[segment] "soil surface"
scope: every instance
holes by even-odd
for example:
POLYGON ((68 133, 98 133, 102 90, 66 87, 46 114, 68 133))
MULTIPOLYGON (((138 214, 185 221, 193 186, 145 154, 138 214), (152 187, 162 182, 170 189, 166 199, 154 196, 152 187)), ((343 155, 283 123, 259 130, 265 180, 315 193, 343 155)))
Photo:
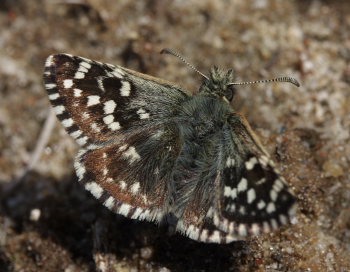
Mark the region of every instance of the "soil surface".
POLYGON ((0 8, 0 271, 76 272, 85 271, 342 271, 350 271, 350 10, 349 1, 212 0, 194 1, 149 0, 145 1, 71 0, 1 0, 0 8), (240 87, 232 106, 246 116, 300 201, 297 216, 298 222, 271 233, 224 245, 198 243, 178 234, 174 234, 166 227, 133 220, 111 213, 79 185, 73 169, 73 160, 78 148, 56 119, 50 123, 54 126, 38 162, 33 159, 33 152, 38 142, 50 109, 49 101, 41 79, 45 60, 50 54, 64 52, 122 66, 175 82, 196 93, 202 79, 177 59, 158 54, 165 47, 176 49, 205 74, 212 65, 236 69, 237 81, 263 79, 287 75, 299 79, 301 87, 297 88, 290 84, 262 84, 240 87), (24 170, 33 165, 31 172, 24 170))

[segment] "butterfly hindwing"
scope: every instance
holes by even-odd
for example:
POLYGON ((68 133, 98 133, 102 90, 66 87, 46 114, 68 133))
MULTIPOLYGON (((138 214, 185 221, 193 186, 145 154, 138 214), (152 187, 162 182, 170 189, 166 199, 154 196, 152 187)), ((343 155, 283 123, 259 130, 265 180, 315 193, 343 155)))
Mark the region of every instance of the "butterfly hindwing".
POLYGON ((273 165, 272 161, 262 147, 248 124, 243 117, 234 113, 229 119, 230 124, 220 134, 216 134, 216 138, 208 141, 215 143, 212 148, 212 152, 207 152, 201 159, 202 172, 212 173, 203 175, 208 179, 203 182, 209 190, 203 191, 201 182, 197 180, 197 186, 183 213, 182 220, 178 229, 190 236, 198 237, 198 239, 215 242, 231 241, 244 238, 245 236, 268 232, 284 224, 288 223, 295 213, 295 198, 288 188, 285 182, 273 165), (213 170, 209 166, 205 167, 205 158, 213 163, 213 170), (196 211, 196 216, 192 215, 193 211, 196 211), (211 157, 207 158, 210 153, 211 157))
POLYGON ((81 150, 76 158, 75 167, 79 180, 85 187, 89 191, 107 207, 117 213, 136 219, 144 219, 150 221, 160 221, 165 213, 163 208, 166 204, 168 200, 168 182, 171 178, 171 174, 182 143, 175 142, 179 138, 177 128, 170 124, 164 124, 159 127, 153 127, 146 131, 136 129, 126 135, 107 145, 96 145, 89 149, 81 150))

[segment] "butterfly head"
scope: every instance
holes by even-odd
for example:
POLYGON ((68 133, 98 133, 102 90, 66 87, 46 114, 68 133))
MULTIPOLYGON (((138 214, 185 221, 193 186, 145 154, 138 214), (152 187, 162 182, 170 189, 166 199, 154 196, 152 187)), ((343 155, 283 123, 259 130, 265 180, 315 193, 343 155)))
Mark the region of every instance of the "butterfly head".
POLYGON ((236 91, 235 87, 231 84, 234 80, 234 72, 231 68, 227 72, 218 68, 218 67, 215 66, 210 69, 209 77, 204 78, 204 80, 199 90, 199 91, 204 93, 213 94, 220 97, 225 97, 228 101, 232 101, 234 95, 236 91))
POLYGON ((252 81, 240 82, 234 82, 234 73, 232 69, 230 69, 226 72, 222 70, 215 66, 210 69, 209 77, 205 75, 198 70, 191 64, 186 61, 183 57, 176 52, 170 49, 162 49, 161 53, 169 54, 177 57, 192 69, 201 75, 204 79, 199 91, 206 94, 212 95, 223 98, 228 101, 232 101, 236 91, 235 86, 240 85, 244 85, 260 83, 275 82, 286 82, 291 83, 298 87, 300 86, 299 82, 295 79, 291 77, 282 77, 252 81))

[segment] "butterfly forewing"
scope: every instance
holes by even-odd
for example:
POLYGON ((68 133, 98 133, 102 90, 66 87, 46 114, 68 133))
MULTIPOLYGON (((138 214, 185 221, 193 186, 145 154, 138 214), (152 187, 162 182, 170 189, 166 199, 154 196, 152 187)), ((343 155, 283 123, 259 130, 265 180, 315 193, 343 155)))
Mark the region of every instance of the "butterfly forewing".
POLYGON ((45 85, 56 114, 68 132, 72 136, 82 145, 96 141, 105 141, 113 135, 119 134, 133 127, 146 125, 147 126, 173 116, 176 107, 188 96, 186 92, 175 86, 157 83, 155 78, 140 74, 135 75, 126 69, 108 64, 104 64, 83 58, 66 54, 52 55, 47 60, 44 75, 45 85))

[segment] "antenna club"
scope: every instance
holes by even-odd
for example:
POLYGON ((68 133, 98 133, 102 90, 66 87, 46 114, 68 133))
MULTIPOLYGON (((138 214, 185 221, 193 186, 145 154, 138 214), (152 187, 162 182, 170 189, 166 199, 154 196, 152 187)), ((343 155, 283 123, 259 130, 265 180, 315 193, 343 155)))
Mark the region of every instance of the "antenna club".
POLYGON ((290 83, 296 86, 296 87, 300 87, 300 83, 295 79, 291 77, 278 77, 280 78, 276 78, 264 80, 260 80, 248 82, 233 82, 228 84, 231 85, 244 85, 260 83, 277 82, 283 82, 290 83))

